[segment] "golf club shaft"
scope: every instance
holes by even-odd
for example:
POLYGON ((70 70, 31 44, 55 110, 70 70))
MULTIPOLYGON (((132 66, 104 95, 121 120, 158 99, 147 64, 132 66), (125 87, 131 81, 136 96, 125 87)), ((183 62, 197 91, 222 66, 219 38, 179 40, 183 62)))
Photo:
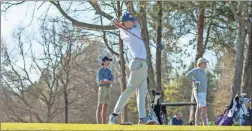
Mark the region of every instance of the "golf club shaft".
POLYGON ((197 122, 195 118, 195 124, 197 124, 198 126, 199 120, 199 114, 200 114, 199 110, 200 112, 199 107, 199 100, 198 93, 199 83, 196 83, 196 94, 195 94, 197 98, 198 101, 197 106, 197 110, 196 108, 197 112, 197 115, 196 113, 197 117, 197 122))

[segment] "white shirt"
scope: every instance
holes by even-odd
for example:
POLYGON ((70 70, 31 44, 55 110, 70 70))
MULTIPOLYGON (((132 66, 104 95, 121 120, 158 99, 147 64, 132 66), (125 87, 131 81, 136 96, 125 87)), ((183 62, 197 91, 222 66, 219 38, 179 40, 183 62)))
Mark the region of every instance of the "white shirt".
POLYGON ((143 41, 136 37, 137 36, 139 37, 142 38, 141 35, 141 29, 139 24, 138 24, 133 28, 128 30, 129 32, 128 32, 123 29, 120 28, 120 36, 123 41, 128 47, 131 54, 133 58, 137 58, 146 59, 146 50, 145 45, 143 41), (133 35, 129 33, 130 32, 133 33, 133 35), (137 35, 135 37, 134 35, 137 35))

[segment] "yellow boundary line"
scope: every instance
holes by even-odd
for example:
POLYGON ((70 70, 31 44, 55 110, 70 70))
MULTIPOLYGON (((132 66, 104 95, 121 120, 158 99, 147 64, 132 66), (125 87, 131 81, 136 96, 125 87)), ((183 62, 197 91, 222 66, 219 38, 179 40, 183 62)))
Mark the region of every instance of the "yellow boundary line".
POLYGON ((38 130, 43 131, 41 130, 60 131, 71 131, 96 130, 138 130, 136 131, 145 130, 150 130, 154 131, 161 130, 172 131, 170 130, 177 131, 252 131, 252 127, 248 126, 178 126, 158 125, 121 125, 115 124, 117 125, 99 124, 75 124, 45 123, 1 123, 1 131, 9 131, 13 130, 18 131, 26 130, 24 131, 38 130))

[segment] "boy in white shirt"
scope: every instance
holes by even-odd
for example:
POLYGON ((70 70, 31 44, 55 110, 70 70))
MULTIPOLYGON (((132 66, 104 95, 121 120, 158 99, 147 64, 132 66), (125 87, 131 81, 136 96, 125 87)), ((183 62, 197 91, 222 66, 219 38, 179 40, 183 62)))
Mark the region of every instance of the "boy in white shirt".
POLYGON ((130 68, 130 75, 127 86, 126 90, 121 94, 119 98, 112 114, 110 114, 109 119, 109 124, 115 124, 116 119, 119 114, 120 114, 124 107, 135 92, 136 92, 137 98, 137 104, 139 115, 139 124, 151 124, 156 122, 152 120, 149 120, 146 116, 145 100, 147 91, 147 74, 148 66, 146 62, 146 55, 147 57, 144 41, 138 38, 141 38, 141 29, 137 19, 136 18, 131 16, 131 14, 127 11, 122 17, 121 23, 118 21, 113 21, 113 24, 120 29, 120 36, 124 43, 125 44, 127 45, 132 56, 132 59, 129 66, 130 68))

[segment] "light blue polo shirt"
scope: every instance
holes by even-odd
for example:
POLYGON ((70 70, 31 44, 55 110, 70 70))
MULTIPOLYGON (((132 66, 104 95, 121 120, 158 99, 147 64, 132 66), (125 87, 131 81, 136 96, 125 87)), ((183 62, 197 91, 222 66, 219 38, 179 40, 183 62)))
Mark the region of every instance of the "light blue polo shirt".
POLYGON ((114 77, 111 70, 108 68, 101 67, 98 72, 97 75, 97 83, 99 83, 99 81, 107 79, 108 80, 114 80, 114 77))
POLYGON ((198 67, 199 68, 195 68, 188 72, 186 75, 189 79, 198 81, 200 82, 200 86, 198 87, 198 91, 196 85, 195 83, 194 85, 194 91, 199 93, 200 92, 205 92, 206 94, 207 90, 207 77, 205 72, 206 71, 202 69, 198 67))

